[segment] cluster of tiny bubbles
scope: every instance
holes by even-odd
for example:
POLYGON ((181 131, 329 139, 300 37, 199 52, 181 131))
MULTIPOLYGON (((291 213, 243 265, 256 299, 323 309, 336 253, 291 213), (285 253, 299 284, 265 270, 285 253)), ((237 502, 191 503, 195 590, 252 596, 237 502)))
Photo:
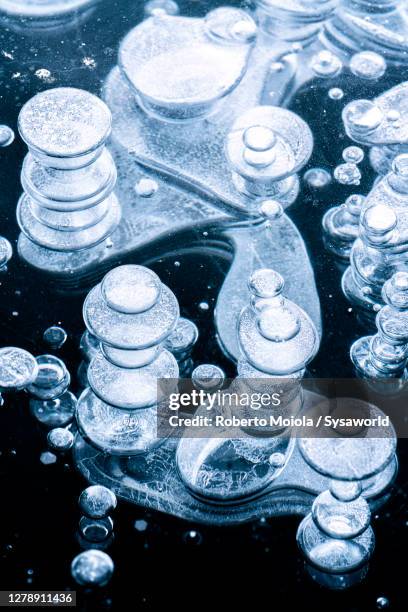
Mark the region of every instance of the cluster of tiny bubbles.
POLYGON ((380 54, 370 51, 363 51, 352 56, 350 63, 350 70, 354 75, 364 79, 380 79, 384 74, 387 67, 385 59, 380 54))
POLYGON ((346 162, 337 166, 334 171, 334 177, 339 184, 348 185, 359 185, 361 178, 361 173, 356 164, 354 163, 346 162))
POLYGON ((98 543, 102 542, 112 534, 113 530, 113 521, 109 516, 102 519, 94 519, 84 516, 82 516, 79 522, 79 530, 82 536, 87 540, 91 542, 98 543))
POLYGON ((51 326, 45 330, 43 335, 43 339, 49 346, 55 350, 61 348, 67 339, 67 335, 66 331, 62 328, 58 326, 51 326))
POLYGON ((305 181, 310 187, 315 188, 322 188, 327 186, 331 181, 331 175, 326 169, 317 167, 316 168, 312 168, 306 171, 303 177, 305 181))
POLYGON ((155 194, 159 187, 157 182, 155 180, 148 178, 142 178, 136 183, 134 188, 136 193, 139 197, 149 198, 155 194))
POLYGON ((78 501, 81 511, 90 518, 97 519, 105 518, 116 508, 117 502, 116 495, 107 487, 100 485, 92 485, 85 489, 81 494, 78 501))
POLYGON ((0 270, 5 269, 13 254, 12 246, 8 239, 4 237, 0 236, 0 270))
POLYGON ((342 154, 343 160, 347 163, 359 164, 363 161, 364 157, 364 151, 360 147, 352 145, 352 146, 347 147, 343 150, 342 154))
POLYGON ((86 586, 105 586, 111 578, 114 570, 114 565, 110 556, 106 553, 102 551, 91 549, 81 553, 74 558, 71 564, 71 575, 78 584, 86 586))
POLYGON ((389 601, 387 597, 381 596, 382 597, 378 597, 376 601, 376 605, 378 609, 385 609, 389 607, 389 601))
POLYGON ((268 199, 270 200, 265 200, 260 203, 259 210, 260 213, 266 220, 271 221, 275 220, 282 216, 283 212, 284 212, 282 204, 276 200, 268 199))
POLYGON ((134 527, 137 531, 142 532, 146 531, 148 524, 146 520, 142 519, 137 519, 134 523, 134 527))
POLYGON ((9 126, 5 125, 0 125, 0 147, 5 147, 9 146, 13 142, 15 138, 15 134, 14 132, 9 126))
POLYGON ((57 458, 55 454, 48 451, 46 451, 40 454, 40 462, 44 465, 51 465, 57 462, 57 458))
POLYGON ((335 87, 331 88, 330 88, 328 92, 329 98, 333 100, 341 100, 344 96, 344 92, 341 88, 335 87))
POLYGON ((335 76, 341 71, 342 67, 342 62, 338 57, 328 50, 323 50, 313 56, 311 64, 311 67, 315 74, 320 77, 330 78, 335 76))
POLYGON ((183 534, 183 539, 186 544, 193 545, 197 545, 201 544, 203 539, 201 533, 196 530, 193 529, 188 531, 183 534))
POLYGON ((74 443, 74 435, 69 429, 65 428, 54 428, 48 432, 47 439, 48 444, 50 448, 56 451, 61 452, 65 452, 71 449, 74 443))
POLYGON ((156 16, 161 15, 177 15, 179 12, 179 8, 176 2, 172 0, 150 0, 145 4, 144 11, 146 17, 156 16))
POLYGON ((197 389, 201 389, 209 391, 214 391, 220 389, 223 385, 225 381, 225 373, 219 366, 212 364, 201 364, 194 369, 191 375, 192 383, 197 389))
POLYGON ((63 395, 58 398, 43 401, 43 400, 30 399, 30 410, 34 417, 41 423, 47 427, 53 428, 60 427, 64 427, 73 421, 77 404, 77 399, 73 393, 67 391, 63 395))

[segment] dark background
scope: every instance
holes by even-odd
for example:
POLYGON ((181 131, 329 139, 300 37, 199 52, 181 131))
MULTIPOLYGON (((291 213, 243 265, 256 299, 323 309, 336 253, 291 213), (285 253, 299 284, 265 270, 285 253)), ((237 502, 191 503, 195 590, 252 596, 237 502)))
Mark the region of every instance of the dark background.
MULTIPOLYGON (((331 592, 312 582, 305 571, 294 540, 299 517, 277 518, 233 528, 206 528, 121 502, 115 514, 114 540, 108 551, 115 563, 115 574, 108 587, 93 593, 77 588, 70 575, 70 561, 81 549, 76 535, 79 516, 77 497, 86 484, 67 458, 47 467, 40 463, 40 455, 46 448, 46 432, 31 418, 25 393, 8 397, 0 413, 0 589, 77 589, 80 610, 148 609, 161 607, 232 606, 278 610, 309 608, 320 610, 362 611, 377 609, 377 597, 387 597, 392 610, 406 609, 406 577, 408 460, 406 440, 399 443, 400 471, 391 500, 372 518, 377 542, 366 581, 346 592, 331 592), (136 519, 147 520, 147 529, 141 533, 133 527, 136 519), (192 528, 199 533, 195 538, 188 537, 192 528)), ((0 122, 16 128, 17 115, 24 102, 41 89, 69 84, 98 93, 108 70, 115 64, 118 44, 123 35, 142 18, 143 4, 140 0, 106 1, 101 3, 87 22, 58 34, 16 34, 6 28, 0 29, 0 122), (50 69, 53 83, 45 83, 34 74, 40 68, 50 69), (96 66, 88 65, 84 58, 94 58, 96 66)), ((324 333, 320 351, 310 368, 310 374, 321 378, 353 375, 348 355, 351 342, 366 333, 340 291, 341 273, 323 247, 320 220, 325 211, 355 191, 335 183, 315 191, 302 182, 302 192, 289 212, 305 238, 314 267, 323 311, 324 333)), ((37 355, 49 351, 41 339, 46 327, 60 323, 68 333, 68 340, 60 352, 74 377, 80 360, 78 345, 83 328, 81 310, 84 294, 62 295, 34 275, 15 255, 5 273, 0 273, 0 345, 20 345, 37 355)), ((152 247, 153 268, 178 295, 183 315, 195 320, 202 334, 194 353, 195 362, 215 362, 233 376, 233 368, 223 357, 214 340, 213 305, 229 263, 196 252, 176 255, 181 267, 174 267, 175 256, 164 257, 152 247), (204 300, 210 304, 209 311, 201 311, 197 305, 204 300)), ((341 160, 341 150, 350 143, 343 132, 340 116, 342 106, 355 97, 370 97, 407 77, 389 70, 379 83, 364 85, 346 72, 331 81, 316 81, 297 94, 291 107, 309 122, 315 136, 315 151, 308 167, 321 166, 332 170, 341 160), (347 94, 341 101, 332 101, 326 93, 332 86, 342 86, 347 94)), ((26 148, 18 137, 10 147, 0 150, 0 233, 15 243, 18 233, 14 210, 20 193, 19 174, 26 148)), ((202 15, 213 7, 241 2, 179 1, 181 14, 202 15)), ((373 174, 365 161, 360 192, 366 194, 372 184, 373 174)))

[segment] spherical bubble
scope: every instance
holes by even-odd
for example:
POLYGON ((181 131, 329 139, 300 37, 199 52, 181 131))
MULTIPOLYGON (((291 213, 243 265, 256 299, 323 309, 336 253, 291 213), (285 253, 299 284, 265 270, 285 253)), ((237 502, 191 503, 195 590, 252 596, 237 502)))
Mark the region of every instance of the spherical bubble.
POLYGON ((276 200, 265 200, 260 204, 259 211, 264 218, 268 220, 273 220, 277 219, 283 215, 283 207, 281 203, 276 200))
POLYGON ((323 50, 316 54, 312 59, 311 67, 315 74, 321 77, 329 78, 334 76, 338 74, 342 68, 342 63, 340 59, 335 55, 331 52, 327 50, 323 50))
POLYGON ((6 266, 13 254, 13 250, 10 242, 4 237, 0 236, 0 269, 6 266))
POLYGON ((151 0, 145 4, 144 11, 146 17, 156 16, 163 15, 177 15, 179 12, 179 8, 177 4, 174 0, 151 0))
POLYGON ((71 572, 72 576, 77 583, 81 585, 92 586, 104 586, 109 582, 114 570, 114 565, 112 560, 109 555, 102 551, 92 549, 81 553, 74 558, 71 565, 71 572))
POLYGON ((344 96, 344 92, 341 88, 335 87, 330 89, 328 93, 330 99, 335 100, 341 100, 344 96))
POLYGON ((380 54, 370 51, 364 51, 353 55, 350 61, 350 69, 353 74, 364 79, 379 79, 385 73, 387 66, 384 58, 380 54))
POLYGON ((350 163, 359 164, 364 158, 364 151, 359 147, 354 145, 345 148, 342 153, 343 160, 350 163))
POLYGON ((57 459, 56 455, 52 453, 47 451, 48 452, 43 452, 40 456, 40 462, 44 465, 51 465, 55 463, 56 463, 57 459))
POLYGON ((192 383, 197 389, 214 390, 221 388, 225 380, 225 374, 221 368, 213 364, 201 364, 194 369, 191 375, 192 383))
POLYGON ((280 467, 285 464, 286 458, 285 460, 285 455, 281 453, 272 453, 270 457, 269 458, 269 462, 272 466, 276 468, 280 467))
POLYGON ((258 324, 259 330, 263 337, 274 342, 283 342, 289 340, 295 336, 300 331, 300 323, 297 317, 288 309, 283 307, 281 308, 265 308, 261 313, 258 320, 258 324))
POLYGON ((10 145, 14 141, 15 137, 14 131, 8 126, 6 125, 0 125, 0 147, 6 147, 10 145))
POLYGON ((66 392, 57 399, 44 400, 30 399, 30 410, 34 417, 41 423, 47 427, 53 428, 67 426, 73 419, 75 414, 77 403, 77 398, 70 392, 66 392))
POLYGON ((51 448, 57 451, 63 452, 67 451, 72 448, 74 441, 74 437, 71 431, 65 428, 54 428, 48 433, 47 438, 48 443, 51 448))
POLYGON ((54 399, 62 395, 68 387, 70 382, 70 375, 63 361, 54 355, 42 355, 36 358, 38 365, 38 373, 35 381, 26 388, 34 397, 44 400, 54 399))
POLYGON ((67 334, 64 329, 58 326, 51 326, 44 331, 43 338, 45 342, 55 349, 61 348, 65 342, 67 338, 67 334))
POLYGON ((172 333, 166 338, 165 345, 166 349, 172 352, 176 356, 189 352, 190 352, 197 341, 198 337, 198 330, 196 325, 191 321, 180 316, 176 327, 172 333))
POLYGON ((84 538, 89 541, 97 543, 102 542, 111 535, 113 528, 113 522, 110 517, 106 517, 102 519, 95 519, 84 516, 80 519, 79 525, 79 529, 84 538))
POLYGON ((253 272, 249 278, 248 285, 250 292, 256 296, 262 298, 269 298, 277 296, 282 292, 284 285, 284 279, 279 273, 271 269, 262 268, 264 269, 259 269, 253 272))
POLYGON ((306 171, 303 178, 307 182, 309 186, 315 188, 319 188, 326 187, 331 181, 331 175, 328 171, 323 168, 313 168, 306 171))
POLYGON ((377 609, 383 610, 389 607, 389 602, 388 598, 382 596, 377 598, 376 603, 377 609))
POLYGON ((79 497, 79 505, 83 513, 88 517, 98 519, 106 517, 116 508, 117 502, 116 495, 109 489, 101 485, 93 485, 84 490, 79 497))
POLYGON ((159 187, 157 182, 155 180, 147 178, 142 178, 136 183, 134 188, 137 195, 141 197, 148 198, 154 195, 157 191, 159 187))
POLYGON ((345 163, 337 166, 334 171, 334 177, 339 184, 348 185, 359 185, 361 178, 361 174, 356 164, 352 163, 345 163))
POLYGON ((360 99, 361 100, 356 100, 348 104, 344 112, 344 122, 354 131, 363 134, 372 132, 380 126, 384 118, 383 111, 370 100, 360 99))

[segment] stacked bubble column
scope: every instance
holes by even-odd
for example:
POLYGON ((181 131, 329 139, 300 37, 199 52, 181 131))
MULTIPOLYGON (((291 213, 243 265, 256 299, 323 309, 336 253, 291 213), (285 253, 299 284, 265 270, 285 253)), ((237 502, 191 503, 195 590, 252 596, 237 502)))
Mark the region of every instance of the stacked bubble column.
MULTIPOLYGON (((30 150, 23 163, 21 180, 24 191, 17 204, 17 220, 23 234, 20 238, 19 249, 21 255, 35 265, 48 251, 50 259, 57 252, 70 253, 91 248, 105 240, 114 230, 120 221, 121 211, 117 198, 113 192, 117 176, 115 164, 105 145, 111 129, 111 115, 107 106, 97 97, 85 91, 73 88, 56 88, 39 93, 25 104, 19 115, 19 132, 30 150)), ((60 263, 64 269, 64 257, 60 263)))
POLYGON ((162 387, 159 380, 170 379, 170 386, 176 384, 179 371, 175 357, 162 345, 178 323, 179 313, 178 303, 173 293, 162 283, 155 273, 144 267, 135 265, 125 265, 114 269, 106 275, 101 283, 91 290, 84 303, 83 314, 88 331, 99 340, 100 346, 91 360, 88 370, 88 380, 90 387, 83 392, 78 401, 77 420, 79 428, 85 438, 96 447, 111 454, 129 456, 147 451, 159 444, 161 440, 157 436, 157 404, 165 400, 167 389, 162 387))

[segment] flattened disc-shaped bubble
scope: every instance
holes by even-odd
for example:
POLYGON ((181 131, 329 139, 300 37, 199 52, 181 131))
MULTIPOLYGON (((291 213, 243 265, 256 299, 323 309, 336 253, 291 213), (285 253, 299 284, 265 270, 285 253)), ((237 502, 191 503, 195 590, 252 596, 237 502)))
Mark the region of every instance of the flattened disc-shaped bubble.
MULTIPOLYGON (((364 433, 366 437, 341 437, 333 430, 333 437, 319 438, 305 438, 300 440, 299 447, 306 461, 319 472, 334 479, 347 480, 360 480, 370 477, 384 469, 393 458, 396 448, 396 438, 393 426, 383 427, 377 425, 360 432, 360 436, 364 433)), ((383 414, 375 406, 366 405, 370 408, 366 418, 373 419, 383 414)), ((329 436, 330 431, 324 433, 329 436)))
POLYGON ((306 363, 316 354, 319 342, 316 329, 306 313, 286 299, 285 306, 293 312, 294 318, 298 321, 299 331, 296 335, 283 342, 269 340, 261 334, 258 328, 257 316, 250 308, 246 308, 241 315, 238 325, 239 342, 242 350, 249 362, 256 368, 264 372, 277 375, 287 375, 304 368, 306 363))
POLYGON ((148 364, 139 368, 123 368, 110 363, 101 352, 93 359, 88 369, 88 381, 95 393, 104 401, 111 405, 125 409, 132 409, 148 407, 156 404, 161 399, 158 394, 157 380, 161 378, 177 379, 178 375, 178 365, 172 354, 167 351, 162 351, 155 360, 148 364))
POLYGON ((83 392, 78 401, 77 418, 78 426, 83 436, 94 446, 101 450, 114 455, 130 456, 148 451, 159 445, 164 440, 157 438, 157 412, 156 407, 134 411, 128 411, 116 408, 105 403, 101 400, 88 388, 83 392))
POLYGON ((54 428, 48 433, 47 437, 47 441, 50 447, 55 450, 61 452, 68 451, 73 445, 74 441, 74 437, 72 433, 69 429, 63 428, 54 428))
POLYGON ((7 265, 8 261, 11 259, 13 252, 11 244, 5 237, 0 236, 0 269, 7 265))
POLYGON ((0 9, 5 12, 19 17, 44 18, 70 13, 86 5, 92 4, 96 0, 0 0, 0 9))
POLYGON ((31 354, 24 350, 16 347, 6 347, 0 349, 0 390, 5 391, 14 389, 18 390, 28 386, 36 379, 38 371, 38 365, 36 360, 31 354))
POLYGON ((201 389, 209 391, 214 391, 221 388, 225 380, 225 374, 220 367, 213 364, 201 364, 193 370, 191 375, 192 383, 197 389, 201 389))
POLYGON ((66 426, 73 420, 77 404, 77 398, 70 392, 66 392, 57 399, 44 400, 30 399, 30 410, 34 417, 41 423, 47 427, 53 428, 66 426))
POLYGON ((326 572, 335 573, 339 573, 348 572, 362 565, 367 562, 373 551, 374 547, 374 535, 371 526, 355 539, 338 539, 325 535, 315 524, 312 518, 311 513, 302 520, 297 533, 297 541, 300 548, 310 562, 326 572))
POLYGON ((198 495, 221 503, 253 496, 259 493, 273 480, 280 474, 290 455, 292 448, 292 444, 289 437, 278 437, 265 439, 245 437, 241 439, 216 438, 212 439, 182 439, 179 444, 176 457, 177 465, 181 477, 185 485, 198 495), (278 467, 274 466, 269 460, 271 455, 278 452, 285 456, 285 462, 278 467))
POLYGON ((147 17, 161 15, 165 14, 170 15, 177 15, 179 12, 179 8, 176 2, 172 0, 151 0, 146 3, 144 8, 144 12, 147 17))
POLYGON ((6 125, 0 125, 0 147, 6 147, 10 145, 14 141, 15 137, 14 131, 8 126, 6 125))
POLYGON ((370 51, 364 51, 353 55, 350 61, 350 69, 353 74, 361 78, 368 79, 377 79, 384 75, 387 66, 384 58, 380 54, 370 51))
POLYGON ((109 307, 120 312, 128 314, 134 314, 141 313, 149 309, 156 304, 160 296, 161 290, 161 282, 158 276, 152 271, 142 266, 134 265, 125 265, 111 270, 104 278, 101 284, 101 292, 109 307))
POLYGON ((111 490, 104 486, 98 485, 94 485, 85 489, 81 494, 79 498, 79 505, 82 512, 88 517, 98 519, 103 518, 111 514, 116 507, 117 503, 116 495, 111 490))
POLYGON ((71 575, 78 584, 89 586, 104 586, 109 582, 114 570, 114 565, 112 560, 109 555, 102 551, 92 549, 81 553, 73 559, 71 566, 71 575))
POLYGON ((328 491, 325 491, 316 498, 312 508, 312 515, 317 525, 328 535, 334 538, 344 539, 353 538, 364 532, 370 524, 371 513, 366 500, 361 496, 351 501, 344 502, 337 499, 328 491))
POLYGON ((197 341, 199 333, 196 325, 191 320, 180 317, 174 330, 168 337, 165 342, 165 347, 177 357, 191 351, 197 341))
POLYGON ((97 285, 88 295, 84 304, 83 314, 85 323, 91 333, 96 336, 102 341, 117 348, 130 349, 136 349, 147 348, 164 340, 175 327, 179 314, 178 302, 173 293, 163 284, 160 298, 155 305, 145 312, 133 315, 116 312, 109 308, 102 296, 100 285, 97 285))
POLYGON ((90 93, 76 88, 63 87, 47 90, 36 95, 27 102, 22 109, 19 116, 19 130, 22 137, 28 146, 50 155, 61 157, 80 156, 101 146, 108 136, 111 128, 111 117, 109 109, 102 100, 90 93))

